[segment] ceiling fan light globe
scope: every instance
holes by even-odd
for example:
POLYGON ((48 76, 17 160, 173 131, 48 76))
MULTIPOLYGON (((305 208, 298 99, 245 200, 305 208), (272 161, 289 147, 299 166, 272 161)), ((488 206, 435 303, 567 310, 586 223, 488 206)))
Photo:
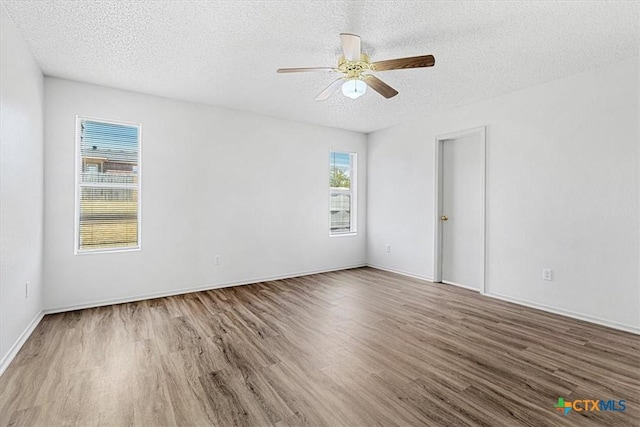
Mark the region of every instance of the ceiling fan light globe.
POLYGON ((350 79, 345 82, 342 86, 342 91, 344 95, 352 99, 356 99, 365 94, 366 93, 367 85, 363 80, 357 79, 350 79))

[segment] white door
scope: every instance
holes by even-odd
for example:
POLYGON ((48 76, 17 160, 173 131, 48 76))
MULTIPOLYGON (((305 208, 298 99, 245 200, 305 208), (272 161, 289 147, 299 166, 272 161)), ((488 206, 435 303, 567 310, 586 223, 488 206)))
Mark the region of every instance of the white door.
POLYGON ((480 133, 474 133, 469 135, 443 140, 441 147, 442 152, 441 175, 441 215, 439 219, 442 233, 441 262, 441 282, 482 290, 484 271, 484 176, 484 142, 480 133))

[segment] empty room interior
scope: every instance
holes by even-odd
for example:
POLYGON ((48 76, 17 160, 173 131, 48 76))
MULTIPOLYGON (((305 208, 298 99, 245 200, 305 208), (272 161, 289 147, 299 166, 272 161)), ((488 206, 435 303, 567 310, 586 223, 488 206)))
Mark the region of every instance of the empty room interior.
POLYGON ((0 426, 206 426, 406 426, 639 426, 640 415, 640 3, 623 1, 1 1, 0 225, 0 426))

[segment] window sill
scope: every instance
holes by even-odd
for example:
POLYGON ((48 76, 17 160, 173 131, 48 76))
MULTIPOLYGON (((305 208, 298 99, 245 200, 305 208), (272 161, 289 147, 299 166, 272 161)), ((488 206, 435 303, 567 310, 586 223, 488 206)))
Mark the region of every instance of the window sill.
POLYGON ((102 254, 116 253, 127 252, 134 252, 141 251, 141 246, 135 247, 120 248, 104 249, 99 249, 81 250, 75 249, 75 255, 79 255, 102 254))
POLYGON ((346 232, 342 233, 330 233, 330 237, 341 237, 352 236, 356 236, 357 234, 357 232, 346 232))

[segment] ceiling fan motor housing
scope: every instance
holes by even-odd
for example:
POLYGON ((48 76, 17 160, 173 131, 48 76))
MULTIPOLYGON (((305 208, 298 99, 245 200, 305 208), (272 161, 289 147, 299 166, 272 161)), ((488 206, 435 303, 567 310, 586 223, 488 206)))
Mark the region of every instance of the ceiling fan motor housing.
POLYGON ((338 71, 339 71, 345 74, 345 78, 349 80, 354 79, 363 79, 362 73, 368 71, 373 71, 374 68, 370 61, 369 57, 365 54, 361 54, 360 61, 351 61, 347 60, 344 56, 341 56, 338 62, 338 71))

